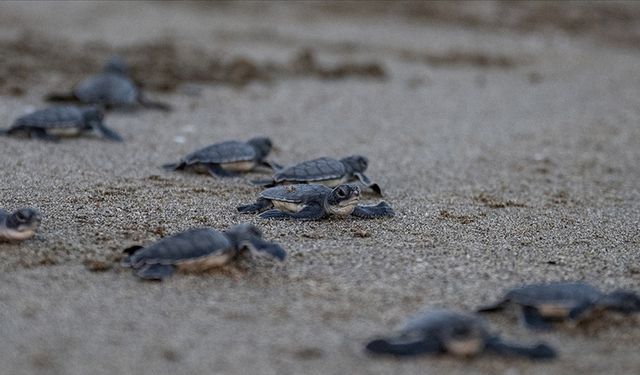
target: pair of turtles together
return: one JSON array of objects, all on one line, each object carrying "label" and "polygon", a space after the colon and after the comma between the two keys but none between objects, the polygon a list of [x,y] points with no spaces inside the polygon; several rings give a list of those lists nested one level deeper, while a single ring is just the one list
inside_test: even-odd
[{"label": "pair of turtles together", "polygon": [[360,187],[344,183],[357,180],[381,195],[381,190],[377,184],[371,182],[364,173],[368,166],[368,158],[358,155],[350,156],[339,160],[326,157],[310,160],[285,168],[266,160],[272,148],[272,143],[268,138],[258,137],[245,142],[231,141],[214,144],[191,153],[178,162],[163,165],[166,170],[191,170],[197,172],[226,177],[236,176],[241,172],[248,172],[259,166],[266,166],[276,171],[270,180],[253,181],[258,184],[271,187],[261,192],[256,203],[237,207],[238,211],[244,213],[261,213],[260,217],[271,219],[285,219],[318,220],[331,215],[344,216],[352,215],[361,218],[371,218],[393,216],[394,212],[386,202],[371,206],[358,205],[361,194]]},{"label": "pair of turtles together", "polygon": [[169,106],[165,104],[148,100],[128,75],[127,67],[123,60],[118,57],[113,57],[105,65],[102,72],[87,78],[76,85],[70,93],[47,95],[47,100],[57,102],[77,102],[82,106],[70,105],[57,105],[33,112],[16,119],[10,128],[0,130],[0,134],[9,135],[25,135],[43,140],[56,141],[62,136],[77,136],[92,130],[96,130],[108,139],[121,142],[122,137],[104,124],[104,109],[119,108],[133,108],[139,106],[168,110]]},{"label": "pair of turtles together", "polygon": [[39,211],[33,208],[22,208],[10,213],[1,209],[0,210],[0,241],[18,241],[27,239],[33,237],[41,222],[41,216]]},{"label": "pair of turtles together", "polygon": [[[499,337],[490,333],[484,320],[477,316],[448,310],[436,310],[421,314],[410,320],[394,335],[373,340],[365,346],[371,353],[404,356],[423,354],[448,353],[465,356],[477,355],[483,352],[492,352],[504,355],[515,355],[538,359],[552,358],[556,356],[554,349],[543,343],[529,346],[505,342]],[[605,293],[584,282],[559,282],[555,283],[526,285],[508,291],[501,300],[491,305],[479,308],[477,312],[484,313],[499,311],[510,305],[520,306],[525,326],[534,329],[550,329],[552,322],[567,320],[577,322],[598,311],[610,310],[625,314],[640,312],[640,296],[636,293],[626,290],[617,290],[610,293]]]}]

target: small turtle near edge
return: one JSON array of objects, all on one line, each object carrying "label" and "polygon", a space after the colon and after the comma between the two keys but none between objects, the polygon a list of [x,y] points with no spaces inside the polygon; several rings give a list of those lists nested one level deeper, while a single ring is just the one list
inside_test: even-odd
[{"label": "small turtle near edge", "polygon": [[384,201],[372,206],[358,205],[360,197],[360,190],[358,186],[346,184],[340,185],[332,189],[323,185],[309,184],[297,184],[272,187],[261,192],[257,201],[253,204],[236,207],[240,213],[261,213],[260,218],[271,219],[319,220],[332,215],[343,217],[351,215],[357,217],[366,219],[395,216],[393,209]]},{"label": "small turtle near edge", "polygon": [[270,180],[256,180],[252,183],[266,187],[271,187],[280,184],[289,184],[310,183],[321,184],[332,188],[342,184],[352,182],[358,180],[364,185],[370,188],[379,195],[383,194],[378,184],[372,182],[364,173],[368,166],[368,159],[360,155],[352,155],[339,160],[327,157],[323,157],[302,162],[277,171]]},{"label": "small turtle near edge", "polygon": [[128,69],[125,62],[119,56],[114,56],[109,59],[105,65],[102,72],[91,76],[82,81],[75,86],[71,93],[52,93],[46,96],[46,100],[53,102],[78,102],[86,104],[96,104],[104,106],[108,109],[115,108],[133,108],[139,105],[143,107],[158,109],[166,111],[170,110],[170,106],[167,104],[148,100],[142,92],[128,75]]},{"label": "small turtle near edge", "polygon": [[195,151],[189,154],[177,163],[171,163],[163,165],[163,168],[167,170],[192,170],[199,173],[208,173],[213,176],[230,177],[235,177],[239,175],[239,172],[247,172],[252,170],[257,166],[265,166],[273,169],[277,166],[265,159],[273,148],[271,139],[264,137],[258,137],[250,139],[246,142],[236,141],[228,141],[211,145]]},{"label": "small turtle near edge", "polygon": [[177,270],[192,272],[202,272],[225,265],[239,256],[243,253],[248,252],[255,256],[267,256],[282,262],[286,256],[285,251],[278,245],[263,239],[261,231],[256,227],[250,224],[240,224],[222,232],[209,228],[203,228],[193,229],[164,238],[147,247],[135,246],[123,250],[127,255],[121,262],[123,266],[133,268],[139,278],[150,280],[161,280],[171,276]]},{"label": "small turtle near edge", "polygon": [[23,208],[10,213],[0,209],[0,241],[7,240],[5,241],[24,240],[33,237],[41,222],[41,216],[38,210],[31,208]]},{"label": "small turtle near edge", "polygon": [[411,356],[423,354],[432,354],[447,353],[467,357],[478,355],[484,352],[490,352],[505,356],[520,356],[532,359],[550,359],[556,356],[555,350],[544,343],[539,343],[533,346],[526,346],[507,342],[495,334],[490,333],[484,321],[479,317],[447,310],[433,310],[419,314],[409,320],[397,334],[390,337],[376,339],[371,341],[366,345],[366,349],[373,354],[383,354],[399,356]]},{"label": "small turtle near edge", "polygon": [[10,128],[6,129],[0,129],[0,135],[24,135],[42,140],[55,141],[59,140],[59,137],[78,136],[84,133],[92,130],[96,130],[102,134],[107,139],[118,142],[122,142],[120,135],[113,130],[107,127],[104,123],[104,115],[103,111],[96,107],[58,106],[53,106],[27,114],[16,119]]},{"label": "small turtle near edge", "polygon": [[563,321],[567,320],[577,322],[585,318],[593,312],[608,310],[628,314],[640,312],[640,297],[636,292],[625,290],[617,290],[611,293],[604,293],[590,285],[582,282],[557,282],[555,283],[526,285],[507,292],[501,300],[493,304],[479,308],[477,312],[494,312],[502,310],[512,304],[520,307],[524,324],[529,328],[542,330],[552,328],[551,323],[555,321]]}]

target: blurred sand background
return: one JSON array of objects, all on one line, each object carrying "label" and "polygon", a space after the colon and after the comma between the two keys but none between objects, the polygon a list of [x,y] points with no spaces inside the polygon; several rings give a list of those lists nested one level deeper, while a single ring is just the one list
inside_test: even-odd
[{"label": "blurred sand background", "polygon": [[[362,351],[367,339],[387,332],[423,306],[470,309],[497,297],[503,289],[525,282],[582,279],[606,290],[622,287],[640,290],[640,190],[640,7],[631,2],[548,3],[464,2],[185,3],[107,2],[4,2],[0,4],[0,123],[7,127],[15,117],[42,106],[45,92],[68,89],[80,78],[99,69],[105,57],[118,52],[130,62],[136,79],[145,84],[150,96],[171,102],[176,108],[170,114],[148,111],[109,114],[106,122],[126,138],[126,144],[114,144],[93,136],[54,144],[11,138],[0,138],[0,208],[36,206],[45,214],[41,230],[34,239],[18,244],[0,244],[0,373],[5,374],[414,374],[637,374],[640,370],[640,320],[616,318],[537,335],[527,331],[512,316],[490,317],[491,324],[506,337],[529,342],[544,339],[559,349],[561,358],[548,364],[490,357],[462,361],[448,357],[405,360],[371,358]],[[245,139],[255,135],[270,135],[279,148],[273,159],[285,164],[308,158],[363,153],[371,158],[369,176],[381,184],[398,215],[390,221],[331,220],[317,223],[267,222],[235,213],[235,205],[253,200],[259,190],[246,182],[258,174],[232,180],[165,172],[159,166],[201,146],[227,139]],[[270,239],[278,240],[291,255],[283,266],[248,260],[229,270],[199,275],[179,275],[165,283],[143,283],[115,264],[122,248],[197,226],[224,227],[247,220],[259,225]]]}]

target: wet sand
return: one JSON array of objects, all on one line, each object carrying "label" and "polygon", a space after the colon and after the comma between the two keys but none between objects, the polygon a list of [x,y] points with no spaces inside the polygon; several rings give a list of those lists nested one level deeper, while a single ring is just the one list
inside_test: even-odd
[{"label": "wet sand", "polygon": [[[639,220],[640,54],[615,34],[543,24],[524,28],[443,17],[413,17],[399,11],[358,11],[313,5],[203,4],[0,3],[0,79],[0,124],[10,124],[15,117],[43,105],[42,95],[70,87],[80,76],[98,68],[105,57],[116,51],[131,60],[136,78],[148,84],[149,96],[173,103],[174,112],[110,113],[106,122],[124,136],[126,143],[116,144],[91,136],[55,144],[0,137],[0,208],[36,206],[45,216],[36,238],[19,244],[0,244],[0,362],[7,374],[206,373],[234,374],[365,373],[635,374],[639,368],[640,319],[612,316],[576,329],[564,328],[548,333],[530,333],[511,316],[489,317],[495,329],[512,340],[549,342],[561,352],[559,360],[544,363],[489,357],[467,360],[428,357],[402,361],[369,357],[362,349],[368,339],[390,331],[412,313],[426,306],[467,310],[495,299],[504,288],[531,281],[586,280],[605,290],[625,287],[640,290]],[[264,174],[228,179],[162,171],[160,166],[204,145],[227,139],[246,139],[256,135],[270,135],[279,148],[272,158],[284,164],[313,157],[364,154],[371,159],[368,175],[379,183],[398,216],[385,220],[330,220],[322,222],[274,222],[237,214],[235,205],[252,201],[260,190],[247,182]],[[193,227],[209,226],[221,229],[245,220],[256,224],[290,253],[284,265],[247,260],[229,269],[198,275],[179,275],[164,283],[144,283],[116,265],[121,249]],[[495,14],[492,2],[479,7],[464,4],[464,12]],[[366,66],[376,66],[377,74],[355,74]],[[314,63],[299,57],[311,49]],[[621,25],[629,30],[638,30],[633,20]],[[341,75],[319,74],[343,67]]]}]

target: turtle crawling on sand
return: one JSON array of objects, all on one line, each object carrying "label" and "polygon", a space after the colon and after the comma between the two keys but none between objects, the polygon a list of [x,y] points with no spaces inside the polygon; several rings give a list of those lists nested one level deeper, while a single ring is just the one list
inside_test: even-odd
[{"label": "turtle crawling on sand", "polygon": [[163,168],[169,170],[190,170],[200,173],[208,173],[214,176],[229,177],[239,176],[239,172],[247,172],[252,170],[257,166],[265,166],[273,169],[278,166],[266,160],[266,158],[273,147],[270,139],[265,137],[257,137],[251,139],[246,142],[236,141],[229,141],[213,144],[204,148],[195,151],[189,154],[177,163],[163,164]]},{"label": "turtle crawling on sand", "polygon": [[128,75],[128,70],[124,61],[119,57],[116,56],[109,59],[105,65],[102,72],[89,77],[77,84],[73,89],[71,93],[52,93],[47,96],[45,100],[56,102],[78,102],[86,104],[96,104],[101,105],[107,108],[132,108],[138,106],[163,110],[169,110],[170,106],[164,103],[156,102],[148,100]]},{"label": "turtle crawling on sand", "polygon": [[335,187],[339,185],[357,180],[374,191],[377,195],[382,195],[380,187],[375,183],[371,182],[364,173],[368,166],[368,159],[360,155],[353,155],[339,160],[327,157],[323,157],[302,162],[298,164],[279,170],[273,175],[271,180],[256,180],[252,182],[265,187],[271,187],[280,184],[288,184],[311,183],[324,185],[330,187]]},{"label": "turtle crawling on sand", "polygon": [[248,224],[240,224],[222,232],[209,228],[192,229],[172,236],[166,237],[147,247],[135,246],[123,250],[127,255],[122,261],[123,266],[133,268],[140,278],[148,280],[161,280],[170,276],[177,270],[200,272],[225,265],[239,256],[243,253],[248,252],[255,256],[267,256],[282,262],[286,256],[285,251],[278,245],[263,239],[261,231],[255,226]]},{"label": "turtle crawling on sand", "polygon": [[477,312],[493,312],[502,310],[511,304],[521,307],[523,322],[528,328],[537,329],[551,329],[551,322],[567,320],[577,322],[594,312],[608,310],[628,314],[640,312],[640,297],[636,292],[625,290],[617,290],[611,293],[604,293],[586,283],[580,282],[558,282],[554,283],[525,285],[507,292],[501,300],[492,305],[479,308]]},{"label": "turtle crawling on sand", "polygon": [[364,219],[395,216],[393,209],[384,201],[372,206],[358,205],[360,197],[360,188],[354,185],[342,184],[332,189],[323,185],[309,184],[297,184],[272,187],[261,192],[256,203],[237,207],[238,211],[242,213],[261,213],[260,218],[271,219],[319,220],[332,215],[344,217],[351,215]]},{"label": "turtle crawling on sand", "polygon": [[0,134],[9,135],[24,135],[42,140],[55,141],[59,140],[59,137],[77,136],[89,131],[95,130],[101,133],[105,137],[113,141],[122,142],[122,138],[113,130],[107,127],[103,122],[104,116],[103,111],[96,107],[58,106],[53,106],[27,114],[16,119],[10,128],[6,129],[0,129]]},{"label": "turtle crawling on sand", "polygon": [[41,216],[38,210],[31,208],[23,208],[11,213],[5,211],[0,209],[0,241],[24,240],[33,237],[41,222]]},{"label": "turtle crawling on sand", "polygon": [[506,356],[521,356],[533,359],[550,359],[556,356],[555,350],[542,342],[533,346],[525,346],[504,341],[498,336],[490,333],[484,321],[479,317],[447,310],[432,310],[418,315],[408,321],[396,335],[390,337],[373,340],[366,345],[366,349],[371,353],[401,356],[410,356],[424,354],[430,354],[449,353],[455,355],[468,357],[478,355],[484,352],[490,352]]}]

